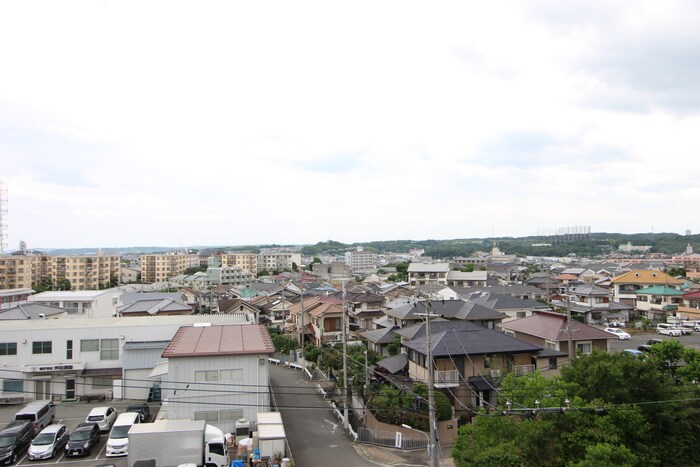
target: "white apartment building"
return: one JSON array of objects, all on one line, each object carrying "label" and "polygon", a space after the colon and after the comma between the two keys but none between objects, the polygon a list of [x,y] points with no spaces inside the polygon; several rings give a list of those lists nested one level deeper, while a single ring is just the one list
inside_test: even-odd
[{"label": "white apartment building", "polygon": [[[5,321],[0,328],[0,398],[23,398],[28,401],[43,399],[59,400],[80,398],[81,396],[102,394],[107,396],[127,394],[145,399],[152,381],[145,377],[145,366],[151,372],[159,353],[152,348],[164,347],[163,341],[169,342],[182,326],[191,326],[196,323],[225,324],[242,324],[247,322],[245,316],[236,314],[221,315],[152,316],[142,317]],[[126,350],[130,353],[129,367],[124,368],[123,359]],[[139,359],[140,351],[148,353]]]},{"label": "white apartment building", "polygon": [[356,251],[347,252],[345,256],[346,262],[351,268],[354,273],[367,274],[377,272],[377,267],[378,255],[372,252],[363,250],[364,247],[358,246]]},{"label": "white apartment building", "polygon": [[224,284],[239,285],[244,285],[250,283],[254,277],[251,273],[243,269],[235,267],[209,267],[207,270],[207,274],[209,283],[216,286]]}]

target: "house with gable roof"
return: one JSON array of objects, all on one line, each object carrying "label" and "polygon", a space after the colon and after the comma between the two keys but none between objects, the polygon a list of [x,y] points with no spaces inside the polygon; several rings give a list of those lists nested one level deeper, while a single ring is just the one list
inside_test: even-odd
[{"label": "house with gable roof", "polygon": [[630,313],[634,308],[630,305],[624,304],[612,301],[610,299],[608,290],[592,285],[583,283],[579,283],[568,288],[568,293],[559,300],[554,300],[551,304],[560,311],[571,310],[572,315],[577,315],[581,317],[583,322],[590,324],[601,324],[616,321],[620,323],[625,323],[629,321],[630,317]]},{"label": "house with gable roof", "polygon": [[[617,337],[596,327],[571,319],[571,327],[569,332],[567,316],[561,313],[549,311],[537,311],[531,316],[502,323],[500,327],[505,334],[517,339],[536,345],[552,351],[562,352],[568,356],[570,352],[568,343],[570,337],[577,354],[590,354],[595,348],[607,352],[609,351],[609,341]],[[561,362],[561,354],[555,360],[550,362],[549,368],[554,369],[555,363],[557,368]]]},{"label": "house with gable roof", "polygon": [[664,286],[679,289],[684,281],[675,278],[661,271],[653,270],[636,269],[620,275],[611,280],[611,284],[613,288],[613,300],[620,303],[631,305],[636,307],[637,303],[637,296],[636,292],[641,289],[654,286]]},{"label": "house with gable roof", "polygon": [[636,308],[642,315],[649,319],[659,321],[664,321],[667,316],[675,314],[678,310],[679,306],[683,305],[683,298],[684,292],[675,288],[666,286],[657,286],[659,285],[636,290]]},{"label": "house with gable roof", "polygon": [[[434,388],[444,393],[452,403],[457,416],[467,415],[475,408],[488,406],[496,401],[499,378],[510,372],[522,374],[535,370],[536,354],[543,349],[539,346],[521,341],[494,330],[487,329],[469,322],[449,322],[435,323],[431,321],[430,350],[434,363]],[[420,324],[423,330],[415,333],[413,338],[402,343],[403,348],[408,355],[408,374],[412,380],[426,383],[428,379],[427,363],[428,349],[427,328]],[[436,330],[432,330],[433,324],[437,326]]]}]

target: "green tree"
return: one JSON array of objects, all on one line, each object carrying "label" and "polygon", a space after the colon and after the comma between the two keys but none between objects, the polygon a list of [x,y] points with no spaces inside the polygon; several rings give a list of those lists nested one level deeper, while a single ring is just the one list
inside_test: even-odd
[{"label": "green tree", "polygon": [[569,467],[631,467],[637,465],[637,457],[626,446],[620,445],[615,445],[607,443],[600,443],[586,447],[586,455],[584,459],[578,462],[569,463]]},{"label": "green tree", "polygon": [[60,279],[56,284],[56,290],[64,291],[68,291],[71,290],[71,284],[69,280],[67,279]]}]

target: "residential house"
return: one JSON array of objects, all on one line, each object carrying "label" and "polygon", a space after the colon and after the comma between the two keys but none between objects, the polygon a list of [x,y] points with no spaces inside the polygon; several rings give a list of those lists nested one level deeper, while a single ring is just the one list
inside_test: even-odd
[{"label": "residential house", "polygon": [[448,263],[418,263],[414,262],[409,265],[407,272],[408,274],[408,281],[411,286],[418,286],[427,284],[432,282],[447,285],[447,276],[450,270]]},{"label": "residential house", "polygon": [[636,290],[636,307],[640,314],[651,320],[660,321],[665,321],[666,317],[670,315],[674,315],[678,310],[679,306],[683,305],[683,298],[684,292],[672,287],[658,285]]},{"label": "residential house", "polygon": [[549,309],[548,306],[536,301],[524,299],[516,298],[510,295],[495,294],[488,292],[477,294],[473,294],[467,298],[467,302],[472,302],[478,304],[495,311],[503,313],[507,315],[503,320],[504,322],[509,320],[526,317],[532,315],[533,311],[538,310],[544,310]]},{"label": "residential house", "polygon": [[[430,353],[434,362],[434,387],[445,394],[453,405],[457,416],[467,416],[475,408],[489,406],[495,402],[499,378],[510,372],[522,374],[535,370],[536,355],[542,347],[518,340],[499,332],[481,327],[468,322],[462,322],[451,329],[430,333]],[[408,355],[408,374],[411,379],[425,383],[428,381],[428,332],[402,344]]]},{"label": "residential house", "polygon": [[261,321],[261,309],[251,302],[239,299],[220,299],[218,303],[219,314],[244,314],[247,318],[248,322],[256,324],[267,324],[262,322]]},{"label": "residential house", "polygon": [[487,280],[487,271],[482,271],[465,272],[459,271],[449,271],[447,275],[447,285],[451,287],[459,287],[486,286]]},{"label": "residential house", "polygon": [[365,331],[360,333],[361,339],[367,341],[368,349],[377,353],[385,357],[391,356],[389,345],[399,341],[399,336],[393,331],[397,328],[380,328],[378,329]]},{"label": "residential house", "polygon": [[[575,320],[571,320],[571,325],[569,330],[567,315],[550,311],[538,311],[531,316],[502,323],[500,327],[506,335],[541,347],[549,350],[562,352],[569,356],[569,338],[575,348],[577,354],[590,354],[595,348],[607,352],[609,351],[609,341],[617,337],[598,328]],[[555,359],[543,367],[554,369]],[[555,367],[559,367],[561,358],[557,355]]]},{"label": "residential house", "polygon": [[680,288],[684,281],[675,278],[661,271],[653,270],[636,269],[620,275],[612,279],[611,282],[613,289],[613,301],[637,307],[637,297],[636,292],[641,289],[654,286],[663,286],[675,288]]},{"label": "residential house", "polygon": [[221,325],[181,327],[161,354],[168,362],[167,374],[163,376],[162,393],[164,402],[162,407],[168,419],[181,419],[204,420],[225,432],[234,432],[237,419],[244,418],[256,422],[258,412],[268,412],[270,407],[270,396],[268,390],[259,390],[269,386],[269,367],[268,359],[274,352],[274,346],[265,326],[250,325]]},{"label": "residential house", "polygon": [[15,307],[22,304],[28,303],[28,298],[34,291],[30,288],[16,288],[12,289],[4,289],[0,290],[0,311]]},{"label": "residential house", "polygon": [[581,317],[583,322],[590,324],[602,324],[615,321],[622,323],[627,323],[630,318],[630,312],[633,308],[632,306],[625,304],[614,302],[610,300],[608,290],[584,283],[579,283],[568,288],[568,295],[564,296],[562,300],[554,300],[553,305],[560,310],[565,310],[570,309],[572,314]]},{"label": "residential house", "polygon": [[351,292],[346,293],[345,302],[348,312],[349,321],[352,331],[354,326],[358,330],[371,330],[375,328],[372,323],[373,319],[384,315],[385,305],[385,297],[379,294],[367,292]]}]

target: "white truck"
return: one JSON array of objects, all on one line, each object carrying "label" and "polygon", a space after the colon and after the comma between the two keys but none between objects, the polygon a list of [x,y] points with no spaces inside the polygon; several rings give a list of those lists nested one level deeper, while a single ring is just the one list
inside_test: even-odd
[{"label": "white truck", "polygon": [[129,443],[128,460],[128,467],[146,467],[150,466],[165,467],[176,467],[180,465],[187,464],[205,467],[228,467],[228,460],[224,433],[217,428],[207,424],[203,421],[183,420],[169,420],[164,419],[149,423],[134,424],[128,434]]}]

